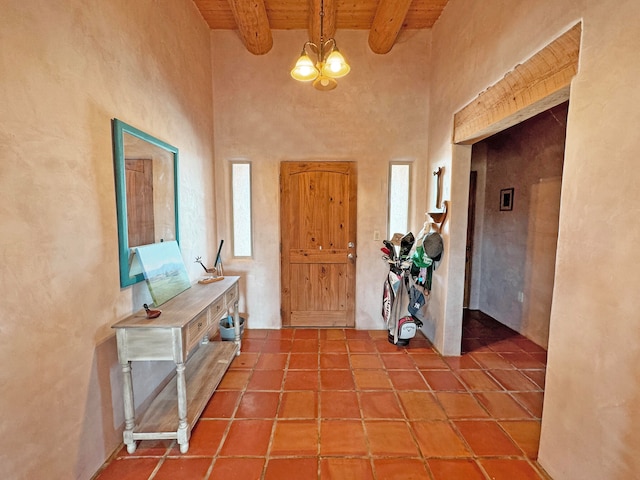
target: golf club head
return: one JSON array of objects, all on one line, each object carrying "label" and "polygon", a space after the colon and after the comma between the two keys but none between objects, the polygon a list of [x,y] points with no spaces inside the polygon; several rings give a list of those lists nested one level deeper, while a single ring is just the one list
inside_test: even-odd
[{"label": "golf club head", "polygon": [[407,234],[403,236],[401,240],[400,251],[400,259],[404,259],[408,256],[412,249],[415,241],[415,238],[411,231],[407,233]]},{"label": "golf club head", "polygon": [[395,260],[395,248],[393,244],[388,240],[384,240],[383,242],[385,246],[389,251],[389,256],[391,260]]}]

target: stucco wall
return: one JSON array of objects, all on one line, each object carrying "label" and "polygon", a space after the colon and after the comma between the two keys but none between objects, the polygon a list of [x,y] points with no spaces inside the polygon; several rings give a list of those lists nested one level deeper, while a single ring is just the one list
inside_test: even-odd
[{"label": "stucco wall", "polygon": [[412,200],[410,222],[415,235],[421,229],[424,219],[427,175],[425,168],[427,140],[429,53],[429,31],[413,31],[403,36],[388,55],[372,54],[367,43],[367,32],[339,30],[336,36],[341,51],[352,66],[351,74],[338,80],[338,88],[328,92],[317,91],[311,85],[297,82],[288,75],[307,37],[304,31],[274,31],[274,48],[265,56],[253,56],[245,50],[235,31],[213,31],[213,48],[216,179],[218,192],[224,192],[224,201],[218,202],[217,218],[220,237],[231,241],[230,221],[229,164],[231,160],[252,161],[254,256],[251,260],[230,259],[231,248],[226,249],[225,272],[241,273],[247,294],[245,304],[240,307],[247,312],[248,324],[253,327],[276,328],[280,326],[279,203],[279,165],[281,161],[345,160],[357,162],[358,184],[356,328],[382,329],[381,304],[382,286],[388,267],[381,259],[381,241],[373,241],[375,230],[385,237],[387,212],[387,178],[390,161],[413,161]]},{"label": "stucco wall", "polygon": [[[451,219],[444,230],[447,253],[436,275],[433,303],[434,341],[444,351],[456,342],[455,317],[461,310],[466,204],[470,148],[450,146],[453,113],[579,20],[584,20],[580,67],[571,92],[540,461],[555,479],[632,479],[638,470],[640,390],[636,278],[640,255],[638,142],[640,57],[640,4],[635,0],[494,0],[490,2],[452,0],[433,30],[402,39],[389,56],[375,57],[366,46],[366,33],[339,31],[338,40],[354,69],[334,92],[320,93],[308,86],[292,84],[287,73],[305,38],[300,32],[275,33],[274,50],[262,58],[247,54],[231,31],[213,34],[216,141],[216,181],[225,202],[214,212],[212,178],[210,36],[192,2],[3,0],[0,18],[0,153],[1,297],[0,460],[6,478],[89,478],[121,440],[120,376],[110,324],[138,308],[146,297],[145,286],[119,289],[110,119],[116,116],[181,148],[182,247],[193,279],[201,272],[189,260],[196,255],[214,256],[218,238],[229,238],[227,161],[238,156],[254,161],[256,260],[228,262],[231,270],[246,274],[246,289],[255,298],[246,309],[256,318],[255,326],[277,326],[278,270],[277,163],[285,159],[353,159],[359,162],[359,214],[358,315],[360,328],[379,327],[379,283],[372,280],[385,272],[372,231],[385,231],[386,163],[393,158],[416,161],[416,197],[412,217],[418,230],[436,196],[422,194],[433,168],[446,166],[444,199],[452,199]],[[157,375],[148,375],[147,392],[157,384]],[[433,40],[432,59],[424,48]]]},{"label": "stucco wall", "polygon": [[[3,479],[89,479],[120,443],[123,420],[120,371],[111,324],[141,307],[149,298],[145,284],[119,289],[117,227],[111,131],[111,118],[118,118],[180,148],[182,249],[193,279],[199,274],[194,255],[215,255],[215,225],[213,221],[212,104],[209,30],[191,1],[113,0],[106,1],[66,0],[2,0],[0,8],[0,224],[0,291],[0,365],[0,461]],[[142,387],[136,390],[136,400],[141,403],[163,375],[148,364],[135,365]]]},{"label": "stucco wall", "polygon": [[542,0],[534,2],[516,0],[483,2],[452,0],[432,31],[432,65],[429,140],[429,164],[450,166],[451,176],[445,177],[445,198],[452,198],[452,220],[444,234],[450,246],[439,273],[439,284],[448,286],[436,313],[436,345],[444,351],[454,350],[456,338],[447,336],[447,328],[457,325],[463,290],[456,282],[464,268],[464,246],[454,241],[465,233],[466,206],[467,192],[462,178],[468,178],[468,147],[451,147],[452,115],[489,86],[580,20],[583,24],[579,72],[572,84],[567,130],[555,282],[550,330],[548,366],[540,452],[540,461],[555,480],[634,478],[640,470],[640,434],[636,426],[640,423],[640,377],[638,373],[640,320],[635,303],[640,234],[637,218],[640,203],[639,174],[636,157],[640,144],[636,130],[640,120],[638,83],[640,60],[636,50],[640,40],[640,4],[636,1],[593,0],[575,1]]}]

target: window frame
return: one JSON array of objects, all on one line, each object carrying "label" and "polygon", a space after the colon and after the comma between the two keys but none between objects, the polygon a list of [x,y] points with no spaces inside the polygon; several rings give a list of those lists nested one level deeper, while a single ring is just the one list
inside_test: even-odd
[{"label": "window frame", "polygon": [[[388,184],[387,201],[388,205],[387,212],[387,231],[388,239],[391,239],[395,232],[404,234],[410,231],[410,218],[412,202],[412,178],[413,162],[407,161],[393,161],[389,163],[388,176]],[[394,174],[394,168],[400,166],[407,166],[407,182],[406,205],[406,227],[404,232],[396,232],[392,231],[392,191],[394,187],[393,182]]]},{"label": "window frame", "polygon": [[[253,213],[253,190],[252,186],[253,182],[253,166],[251,161],[243,160],[232,160],[230,163],[230,194],[231,200],[230,204],[231,212],[231,244],[232,257],[240,259],[249,259],[253,258],[254,248],[253,240],[254,236]],[[236,189],[234,188],[236,177],[235,179],[236,172],[235,167],[244,165],[248,166],[249,217],[248,222],[248,226],[250,230],[248,247],[250,251],[248,255],[238,255],[236,248],[237,244],[236,239],[238,235],[236,221]]]}]

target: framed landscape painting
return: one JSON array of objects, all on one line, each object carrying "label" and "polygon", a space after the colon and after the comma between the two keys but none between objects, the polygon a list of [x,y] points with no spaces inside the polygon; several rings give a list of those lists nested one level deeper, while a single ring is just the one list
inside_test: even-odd
[{"label": "framed landscape painting", "polygon": [[135,248],[135,253],[138,257],[143,273],[155,306],[159,306],[192,286],[190,282],[182,256],[176,241],[167,241]]}]

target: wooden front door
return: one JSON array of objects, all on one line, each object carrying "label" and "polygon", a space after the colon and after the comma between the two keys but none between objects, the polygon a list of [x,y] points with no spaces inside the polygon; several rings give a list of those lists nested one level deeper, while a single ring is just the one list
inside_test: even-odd
[{"label": "wooden front door", "polygon": [[315,327],[330,326],[351,327],[355,326],[355,272],[356,248],[356,164],[352,162],[282,162],[280,176],[281,204],[281,311],[283,326],[304,326]]}]

